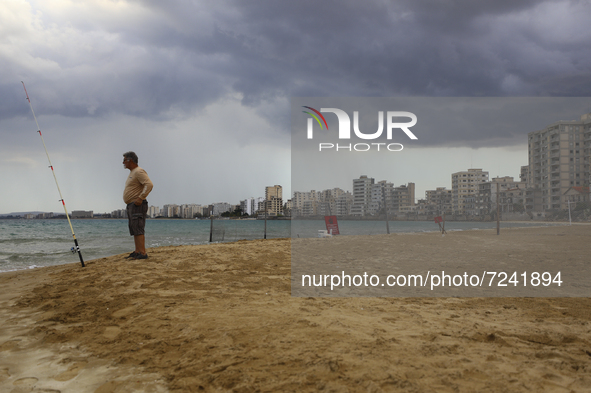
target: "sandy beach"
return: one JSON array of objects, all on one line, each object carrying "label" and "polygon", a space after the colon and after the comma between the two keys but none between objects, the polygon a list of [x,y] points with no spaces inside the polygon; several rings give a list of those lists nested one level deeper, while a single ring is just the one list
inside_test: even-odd
[{"label": "sandy beach", "polygon": [[[591,392],[591,297],[329,297],[291,296],[295,281],[290,263],[292,240],[277,239],[194,246],[163,247],[148,250],[150,258],[144,261],[128,261],[121,255],[89,261],[85,269],[76,264],[0,274],[0,392],[302,392]],[[591,224],[504,230],[500,236],[490,230],[451,232],[443,238],[436,233],[373,236],[371,246],[394,246],[408,262],[416,255],[439,255],[442,261],[478,262],[479,266],[496,266],[507,258],[545,267],[565,263],[584,267],[590,259]],[[368,249],[354,246],[355,237],[326,239],[301,239],[312,258],[319,247],[353,245],[345,251],[352,261],[363,261]],[[590,282],[587,271],[582,271],[583,281]],[[330,256],[322,257],[329,266]]]}]

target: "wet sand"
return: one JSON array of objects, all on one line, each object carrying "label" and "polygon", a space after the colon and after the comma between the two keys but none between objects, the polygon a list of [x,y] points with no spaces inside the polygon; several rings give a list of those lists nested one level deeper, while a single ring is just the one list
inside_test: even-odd
[{"label": "wet sand", "polygon": [[[255,392],[297,391],[396,392],[591,392],[591,298],[495,298],[291,297],[290,239],[278,239],[195,246],[163,247],[149,250],[148,261],[127,261],[120,255],[87,262],[87,267],[67,265],[0,274],[0,392],[215,392],[222,391]],[[565,260],[590,260],[591,225],[514,229],[495,239],[499,247],[517,247],[526,255],[536,253],[533,235],[551,249],[569,248]],[[468,251],[479,251],[478,242],[466,242],[466,236],[491,240],[491,231],[449,232],[445,241],[452,249],[462,242]],[[422,245],[424,251],[439,241],[439,234],[394,235],[399,241]],[[483,257],[498,260],[499,255],[488,251]],[[311,245],[331,239],[309,239]],[[450,248],[449,257],[457,258]]]}]

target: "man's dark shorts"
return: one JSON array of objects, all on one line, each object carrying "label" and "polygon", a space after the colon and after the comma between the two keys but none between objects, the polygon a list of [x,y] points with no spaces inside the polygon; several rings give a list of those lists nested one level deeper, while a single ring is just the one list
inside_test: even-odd
[{"label": "man's dark shorts", "polygon": [[128,218],[130,235],[135,236],[140,235],[144,235],[145,224],[148,208],[148,204],[147,200],[144,200],[141,206],[136,206],[133,202],[127,205],[127,214]]}]

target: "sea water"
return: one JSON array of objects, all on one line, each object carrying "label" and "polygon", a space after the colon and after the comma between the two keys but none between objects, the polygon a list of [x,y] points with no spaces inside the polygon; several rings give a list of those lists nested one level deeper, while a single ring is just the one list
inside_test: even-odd
[{"label": "sea water", "polygon": [[[71,263],[79,263],[78,254],[70,252],[74,242],[67,219],[0,219],[0,272]],[[230,242],[244,239],[248,240],[263,239],[266,235],[266,239],[296,237],[317,237],[319,230],[327,229],[323,220],[268,220],[265,225],[265,220],[213,220],[214,242]],[[126,219],[74,219],[72,223],[83,257],[85,261],[134,251],[133,239],[129,233]],[[175,245],[197,245],[209,243],[211,220],[149,219],[146,223],[146,244],[147,248]],[[340,236],[385,234],[387,230],[385,221],[357,221],[339,220]],[[418,221],[390,221],[388,224],[390,233],[404,233],[438,231],[438,225],[432,222]],[[447,231],[496,228],[496,222],[446,222]],[[502,228],[517,226],[544,225],[539,223],[518,223],[502,222]]]}]

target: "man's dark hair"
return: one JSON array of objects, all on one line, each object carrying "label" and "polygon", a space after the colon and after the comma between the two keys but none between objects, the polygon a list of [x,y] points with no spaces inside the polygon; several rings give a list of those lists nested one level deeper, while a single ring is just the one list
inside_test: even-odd
[{"label": "man's dark hair", "polygon": [[137,154],[132,151],[130,151],[123,154],[123,157],[127,159],[130,159],[137,164],[138,164],[138,159]]}]

